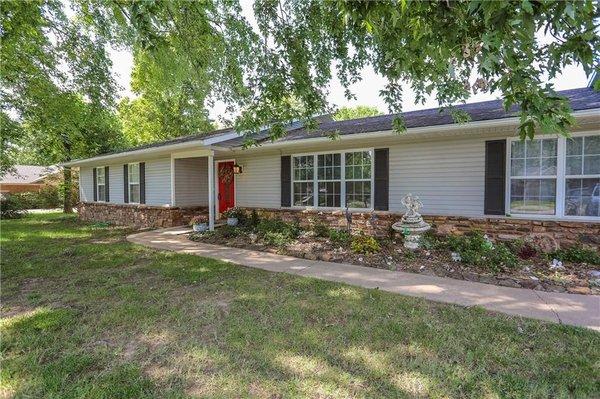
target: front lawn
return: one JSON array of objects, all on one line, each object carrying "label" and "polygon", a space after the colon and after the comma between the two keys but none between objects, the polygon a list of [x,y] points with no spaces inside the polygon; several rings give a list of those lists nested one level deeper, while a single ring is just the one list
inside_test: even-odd
[{"label": "front lawn", "polygon": [[0,397],[110,398],[181,397],[335,398],[454,397],[600,397],[600,334],[585,330],[446,305],[341,284],[251,269],[203,258],[151,250],[125,242],[125,230],[78,222],[73,218],[55,213],[2,222],[1,342],[2,360]]}]

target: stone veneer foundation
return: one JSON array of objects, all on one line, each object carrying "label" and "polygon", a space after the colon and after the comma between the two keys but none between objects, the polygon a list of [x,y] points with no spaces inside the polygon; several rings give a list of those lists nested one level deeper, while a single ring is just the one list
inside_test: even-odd
[{"label": "stone veneer foundation", "polygon": [[117,225],[131,226],[137,228],[151,228],[180,226],[188,223],[193,216],[203,214],[208,214],[208,207],[169,207],[155,206],[140,204],[127,204],[95,203],[83,202],[78,204],[78,214],[81,219],[87,221],[95,221],[111,223]]},{"label": "stone veneer foundation", "polygon": [[[433,230],[441,234],[463,234],[470,231],[479,230],[496,240],[510,240],[528,236],[538,240],[554,242],[561,247],[582,243],[600,250],[600,223],[590,222],[532,220],[501,217],[474,218],[447,216],[431,216],[423,215],[424,219],[432,225]],[[142,228],[172,227],[187,224],[193,216],[208,213],[207,207],[164,207],[144,205],[97,203],[79,203],[78,208],[80,219],[90,221],[100,221]],[[249,211],[255,209],[260,217],[277,217],[287,221],[297,221],[305,228],[320,222],[332,228],[346,228],[345,211],[327,211],[255,208],[245,208]],[[390,226],[402,216],[396,213],[376,211],[377,212],[352,213],[352,230],[381,237],[390,236],[393,232]]]},{"label": "stone veneer foundation", "polygon": [[[537,240],[556,242],[560,247],[566,247],[578,243],[582,243],[600,250],[600,222],[550,221],[521,219],[506,217],[493,217],[477,218],[446,216],[431,216],[423,215],[424,219],[432,225],[433,230],[441,234],[463,234],[470,231],[477,230],[484,232],[492,239],[499,240],[511,240],[523,237],[530,236]],[[345,228],[347,224],[344,211],[291,210],[286,209],[255,209],[260,217],[278,217],[287,221],[298,221],[303,227],[307,227],[319,221],[331,227],[338,228]],[[401,214],[377,211],[362,213],[352,213],[352,230],[382,237],[389,236],[393,233],[390,226],[400,218]]]}]

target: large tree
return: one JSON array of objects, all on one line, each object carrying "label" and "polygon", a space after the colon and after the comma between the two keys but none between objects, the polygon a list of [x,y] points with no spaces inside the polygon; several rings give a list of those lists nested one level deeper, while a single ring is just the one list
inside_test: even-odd
[{"label": "large tree", "polygon": [[[572,123],[568,102],[555,93],[551,84],[543,83],[556,76],[567,65],[580,63],[588,74],[597,69],[600,46],[598,31],[599,4],[593,0],[541,1],[526,0],[495,2],[474,0],[442,1],[392,0],[388,1],[258,0],[252,5],[255,23],[245,19],[242,8],[235,2],[144,1],[122,0],[110,2],[78,0],[79,11],[115,41],[147,52],[149,62],[173,83],[187,81],[197,95],[199,107],[220,99],[239,115],[235,126],[253,133],[266,124],[272,124],[273,138],[285,133],[282,126],[272,121],[283,122],[299,118],[308,119],[329,109],[326,99],[329,84],[336,74],[351,99],[350,85],[361,79],[362,69],[369,66],[389,81],[381,93],[391,112],[401,112],[402,83],[407,83],[416,94],[417,101],[423,101],[426,95],[435,95],[441,107],[448,107],[459,121],[469,117],[454,110],[450,106],[464,101],[475,91],[494,92],[503,97],[505,106],[519,105],[521,109],[521,136],[533,137],[535,130],[566,133]],[[302,107],[288,108],[284,99],[294,97],[302,103]],[[402,118],[396,118],[396,130],[403,131]]]},{"label": "large tree", "polygon": [[[1,57],[0,61],[1,107],[3,125],[2,152],[11,155],[16,151],[26,149],[39,157],[40,162],[48,164],[60,163],[117,148],[121,145],[120,133],[113,111],[116,86],[111,74],[111,62],[106,52],[107,40],[91,30],[80,18],[70,18],[66,15],[63,2],[55,0],[39,1],[6,1],[1,3]],[[71,195],[71,168],[64,168],[65,201],[64,206],[65,213],[72,210]],[[14,156],[7,159],[4,169],[9,168]]]},{"label": "large tree", "polygon": [[364,105],[359,105],[352,107],[342,107],[336,111],[333,115],[333,119],[338,121],[355,119],[380,115],[383,113],[376,107]]}]

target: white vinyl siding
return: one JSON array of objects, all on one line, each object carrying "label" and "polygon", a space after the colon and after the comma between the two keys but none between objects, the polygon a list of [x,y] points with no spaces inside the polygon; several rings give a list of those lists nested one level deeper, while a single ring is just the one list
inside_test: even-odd
[{"label": "white vinyl siding", "polygon": [[170,191],[171,183],[171,172],[170,170],[171,158],[165,158],[163,159],[149,160],[145,162],[145,178],[146,204],[149,205],[162,206],[169,205],[171,201],[171,195]]},{"label": "white vinyl siding", "polygon": [[[399,144],[381,145],[381,148],[389,148],[390,179],[389,184],[389,211],[403,213],[405,210],[400,201],[403,196],[409,193],[419,196],[424,204],[422,213],[434,215],[483,216],[485,164],[485,141],[498,138],[472,137],[474,138],[447,138],[434,141],[406,142]],[[280,208],[281,204],[280,180],[281,154],[263,155],[256,155],[241,157],[236,154],[236,162],[244,166],[243,173],[236,176],[236,206],[248,207]],[[342,148],[339,142],[334,142],[329,145],[337,150]]]},{"label": "white vinyl siding", "polygon": [[207,157],[195,157],[193,158],[183,158],[174,160],[175,170],[175,206],[207,206],[208,202],[208,164]]},{"label": "white vinyl siding", "polygon": [[[170,162],[170,158],[162,158],[153,160],[146,160],[146,179],[145,183],[146,189],[146,204],[160,206],[170,205],[171,198],[170,191],[171,183]],[[123,190],[124,190],[123,169],[124,163],[108,164],[109,167],[110,203],[122,204],[124,199]],[[81,201],[86,202],[93,202],[93,183],[92,167],[82,167],[80,170],[80,189]],[[144,160],[139,161],[144,163]]]},{"label": "white vinyl siding", "polygon": [[256,155],[245,157],[235,156],[237,163],[243,166],[243,173],[235,176],[236,206],[243,207],[270,208],[279,208],[281,196],[280,190],[281,182],[280,170],[281,166],[280,156],[276,154],[264,156]]},{"label": "white vinyl siding", "polygon": [[485,141],[490,139],[474,137],[472,138],[450,138],[424,142],[407,142],[389,147],[389,211],[394,212],[406,212],[400,201],[409,192],[419,197],[423,204],[422,213],[432,215],[483,216],[485,165]]},{"label": "white vinyl siding", "polygon": [[80,200],[83,202],[93,202],[93,192],[94,188],[93,175],[93,167],[81,167],[79,175]]}]

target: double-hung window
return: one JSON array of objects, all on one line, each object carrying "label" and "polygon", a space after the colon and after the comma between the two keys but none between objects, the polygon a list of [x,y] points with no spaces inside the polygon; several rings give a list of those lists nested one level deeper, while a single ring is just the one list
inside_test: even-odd
[{"label": "double-hung window", "polygon": [[600,218],[600,133],[576,134],[570,138],[561,137],[555,138],[541,138],[525,141],[511,140],[509,148],[509,178],[508,213],[515,215],[545,215],[570,218]]},{"label": "double-hung window", "polygon": [[105,181],[106,183],[105,174],[105,167],[97,167],[96,170],[96,180],[97,200],[105,203],[106,199],[106,186]]},{"label": "double-hung window", "polygon": [[571,138],[566,140],[565,198],[565,202],[564,206],[565,216],[587,216],[596,217],[600,216],[600,135],[584,136]]},{"label": "double-hung window", "polygon": [[292,156],[292,205],[299,207],[339,208],[372,209],[372,190],[373,150],[362,151],[355,151],[324,153]]},{"label": "double-hung window", "polygon": [[513,141],[511,145],[510,185],[511,189],[510,200],[510,213],[515,214],[542,214],[551,215],[555,214],[556,204],[557,158],[557,139],[537,139],[528,141]]},{"label": "double-hung window", "polygon": [[345,205],[350,208],[371,208],[372,200],[372,180],[371,182],[373,160],[371,151],[361,151],[359,152],[349,152],[345,153]]},{"label": "double-hung window", "polygon": [[140,203],[140,167],[139,163],[132,163],[128,165],[128,187],[129,193],[128,197],[130,203]]},{"label": "double-hung window", "polygon": [[321,154],[317,156],[318,199],[318,207],[341,207],[341,154],[337,153],[331,154]]}]

